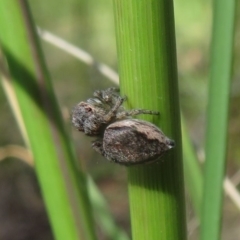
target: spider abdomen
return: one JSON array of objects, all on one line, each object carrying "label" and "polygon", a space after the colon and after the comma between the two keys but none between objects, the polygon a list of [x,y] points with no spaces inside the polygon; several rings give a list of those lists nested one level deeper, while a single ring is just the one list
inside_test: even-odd
[{"label": "spider abdomen", "polygon": [[132,165],[147,162],[151,162],[158,159],[163,153],[170,149],[174,146],[174,142],[165,136],[160,129],[159,129],[154,125],[148,122],[140,120],[134,119],[127,119],[112,123],[107,127],[104,133],[103,142],[103,146],[104,156],[108,159],[117,163],[125,165]]}]

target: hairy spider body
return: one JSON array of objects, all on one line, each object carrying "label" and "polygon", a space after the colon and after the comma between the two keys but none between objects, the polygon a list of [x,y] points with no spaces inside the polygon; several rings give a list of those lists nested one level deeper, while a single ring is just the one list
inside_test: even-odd
[{"label": "hairy spider body", "polygon": [[115,88],[109,88],[102,91],[95,91],[92,98],[89,99],[85,102],[81,102],[72,110],[72,122],[75,127],[89,136],[95,136],[99,138],[92,143],[92,148],[109,160],[126,166],[144,163],[149,163],[156,160],[168,150],[174,147],[174,141],[165,136],[161,130],[149,122],[130,118],[133,116],[141,114],[159,115],[159,112],[143,109],[133,109],[128,111],[124,109],[122,105],[126,97],[122,97],[118,94],[119,90]]}]

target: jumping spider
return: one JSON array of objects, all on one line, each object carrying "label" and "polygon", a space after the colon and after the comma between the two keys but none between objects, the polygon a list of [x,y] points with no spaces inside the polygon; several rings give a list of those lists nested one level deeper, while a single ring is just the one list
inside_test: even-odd
[{"label": "jumping spider", "polygon": [[159,112],[143,109],[133,109],[128,111],[124,109],[122,105],[126,98],[119,95],[119,90],[116,88],[108,88],[108,89],[94,92],[93,97],[84,102],[80,102],[72,111],[72,123],[78,130],[84,132],[86,135],[99,137],[92,144],[93,149],[94,149],[109,160],[124,165],[131,165],[143,163],[148,163],[156,160],[166,151],[174,147],[174,141],[165,136],[161,130],[149,122],[130,118],[133,116],[141,114],[159,115]]}]

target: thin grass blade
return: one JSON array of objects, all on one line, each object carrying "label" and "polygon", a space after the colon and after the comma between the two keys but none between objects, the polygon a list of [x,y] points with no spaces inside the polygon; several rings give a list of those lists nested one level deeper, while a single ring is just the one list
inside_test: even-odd
[{"label": "thin grass blade", "polygon": [[204,178],[203,199],[201,223],[201,240],[220,240],[223,195],[223,185],[225,169],[225,163],[227,147],[228,114],[229,108],[230,82],[231,76],[233,47],[234,31],[235,9],[236,1],[232,0],[227,1],[223,0],[215,0],[213,6],[213,23],[212,34],[211,57],[210,65],[211,67],[211,73],[209,87],[209,94],[207,114],[206,148],[206,160],[204,168]]},{"label": "thin grass blade", "polygon": [[34,156],[37,174],[45,201],[55,237],[57,240],[76,239],[96,239],[95,236],[90,204],[88,198],[85,175],[76,168],[74,153],[68,137],[66,133],[53,91],[48,73],[38,40],[31,14],[26,1],[6,0],[0,1],[0,28],[1,32],[0,37],[1,46],[7,61],[17,99],[28,137],[30,146]]}]

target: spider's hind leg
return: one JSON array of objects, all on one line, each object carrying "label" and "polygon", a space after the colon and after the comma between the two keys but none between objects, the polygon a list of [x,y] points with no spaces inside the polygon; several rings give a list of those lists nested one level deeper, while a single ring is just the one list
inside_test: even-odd
[{"label": "spider's hind leg", "polygon": [[95,151],[99,153],[103,156],[105,155],[105,153],[103,147],[103,140],[102,139],[98,139],[92,142],[92,147]]},{"label": "spider's hind leg", "polygon": [[129,117],[138,115],[143,114],[157,115],[161,114],[157,111],[155,111],[143,109],[134,109],[127,111],[123,111],[118,113],[117,112],[116,119],[122,119],[126,117]]}]

